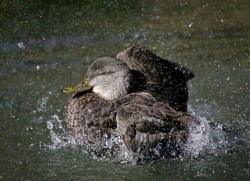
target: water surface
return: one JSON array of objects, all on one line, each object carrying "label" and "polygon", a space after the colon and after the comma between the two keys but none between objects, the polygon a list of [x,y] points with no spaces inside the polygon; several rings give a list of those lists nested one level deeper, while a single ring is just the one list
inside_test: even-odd
[{"label": "water surface", "polygon": [[[0,119],[1,123],[0,130],[0,178],[4,180],[154,180],[246,180],[250,178],[250,161],[249,148],[250,128],[249,122],[250,112],[249,108],[250,96],[250,18],[249,14],[250,4],[248,0],[234,1],[166,1],[105,1],[101,3],[97,1],[74,3],[70,1],[39,3],[27,0],[21,3],[13,0],[0,2],[0,37]],[[241,134],[234,139],[234,144],[214,150],[210,146],[209,151],[174,159],[157,161],[141,166],[94,159],[91,153],[87,152],[85,148],[71,137],[64,121],[65,106],[69,96],[61,93],[63,87],[77,83],[84,75],[89,64],[97,58],[104,56],[115,56],[120,50],[135,44],[145,45],[159,56],[170,59],[185,65],[193,70],[197,76],[189,83],[190,91],[189,108],[203,119],[213,121],[226,126]]]}]

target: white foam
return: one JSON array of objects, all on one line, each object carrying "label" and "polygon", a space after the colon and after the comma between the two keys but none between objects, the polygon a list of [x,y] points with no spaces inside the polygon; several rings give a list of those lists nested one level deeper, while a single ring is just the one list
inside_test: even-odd
[{"label": "white foam", "polygon": [[186,145],[185,152],[195,157],[205,154],[219,154],[226,151],[226,149],[224,149],[228,144],[226,132],[222,129],[222,125],[218,124],[219,125],[211,124],[210,121],[203,117],[196,116],[197,120],[197,123],[194,123],[189,126],[189,136]]},{"label": "white foam", "polygon": [[47,145],[46,144],[47,148],[52,149],[59,149],[68,146],[74,146],[80,144],[81,141],[78,140],[74,137],[70,135],[68,131],[64,129],[62,125],[62,121],[57,114],[53,114],[55,115],[51,116],[51,119],[47,121],[47,129],[49,129],[51,141],[51,144]]}]

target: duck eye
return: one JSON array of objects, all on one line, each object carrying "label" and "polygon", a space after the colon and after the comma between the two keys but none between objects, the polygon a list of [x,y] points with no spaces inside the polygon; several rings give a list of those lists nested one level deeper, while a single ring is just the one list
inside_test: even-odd
[{"label": "duck eye", "polygon": [[101,72],[100,75],[107,75],[113,73],[111,72]]}]

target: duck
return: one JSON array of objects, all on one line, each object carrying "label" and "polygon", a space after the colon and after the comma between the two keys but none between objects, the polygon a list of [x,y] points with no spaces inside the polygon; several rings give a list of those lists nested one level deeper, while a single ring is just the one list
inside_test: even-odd
[{"label": "duck", "polygon": [[116,58],[106,57],[99,58],[90,65],[85,76],[80,83],[75,86],[65,88],[62,92],[74,94],[70,98],[66,107],[66,122],[72,135],[84,141],[88,148],[99,156],[108,155],[115,156],[125,152],[134,154],[140,160],[152,160],[165,157],[172,157],[180,154],[182,148],[188,137],[188,125],[192,124],[195,120],[193,116],[187,113],[188,90],[186,82],[195,76],[190,69],[171,61],[159,57],[144,47],[140,46],[133,46],[118,53]]}]

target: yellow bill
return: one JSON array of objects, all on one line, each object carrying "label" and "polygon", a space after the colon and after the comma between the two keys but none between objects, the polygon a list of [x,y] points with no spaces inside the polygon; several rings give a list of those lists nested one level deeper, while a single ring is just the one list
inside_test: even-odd
[{"label": "yellow bill", "polygon": [[75,86],[71,87],[64,88],[62,92],[65,93],[75,93],[80,92],[87,91],[93,88],[94,87],[90,85],[89,78],[84,78],[84,80]]}]

